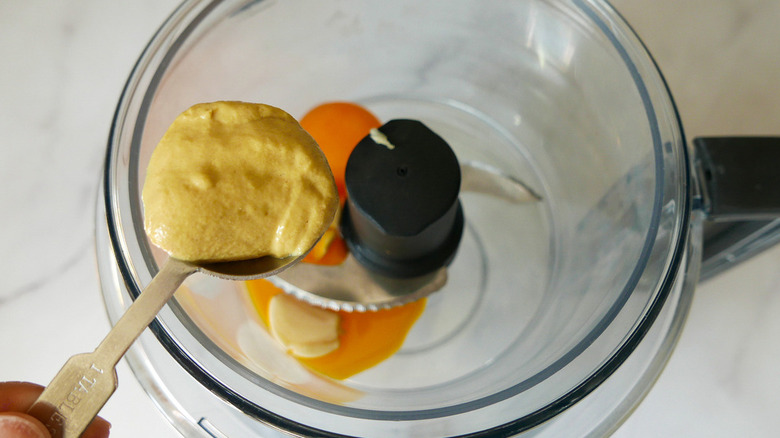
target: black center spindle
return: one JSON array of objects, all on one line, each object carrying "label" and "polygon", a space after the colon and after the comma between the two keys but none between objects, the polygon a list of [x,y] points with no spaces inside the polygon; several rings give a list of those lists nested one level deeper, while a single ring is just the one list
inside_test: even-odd
[{"label": "black center spindle", "polygon": [[425,275],[447,265],[453,259],[462,235],[464,221],[462,209],[458,198],[461,179],[459,163],[453,151],[445,141],[421,122],[414,120],[391,120],[371,135],[366,136],[354,149],[348,160],[345,177],[348,198],[341,225],[343,235],[354,257],[367,268],[389,277],[406,278]]}]

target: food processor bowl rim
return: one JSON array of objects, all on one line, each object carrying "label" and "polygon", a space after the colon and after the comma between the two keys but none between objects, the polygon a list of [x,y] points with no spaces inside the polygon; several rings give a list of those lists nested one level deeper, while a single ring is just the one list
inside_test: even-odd
[{"label": "food processor bowl rim", "polygon": [[[496,433],[505,434],[521,432],[549,420],[586,396],[611,375],[627,358],[643,338],[663,306],[680,267],[689,236],[692,190],[689,153],[686,147],[685,137],[680,117],[667,83],[651,54],[634,32],[635,37],[653,64],[669,98],[683,146],[680,152],[684,164],[681,184],[685,184],[686,189],[681,210],[682,221],[669,264],[658,293],[640,322],[610,358],[582,382],[552,402],[532,413],[487,430],[463,436],[492,436]],[[105,197],[106,217],[111,245],[117,260],[118,268],[131,295],[135,297],[140,293],[140,289],[133,279],[130,266],[122,247],[122,238],[114,215],[112,159],[115,155],[120,117],[124,115],[137,78],[144,66],[144,62],[161,42],[161,35],[177,29],[172,23],[177,23],[198,5],[207,3],[185,27],[167,49],[165,57],[169,63],[173,56],[198,24],[224,0],[185,0],[168,18],[153,36],[132,69],[119,100],[110,129],[103,180]],[[189,357],[167,333],[161,324],[156,320],[149,326],[157,338],[183,368],[210,391],[226,401],[258,419],[279,428],[304,435],[344,436],[308,426],[257,406],[216,379]],[[601,3],[611,16],[622,21],[630,33],[634,30],[606,0],[571,0],[596,23],[623,57],[633,75],[641,77],[622,46],[607,25],[585,3],[597,6]],[[149,108],[153,88],[147,90],[140,108]],[[651,125],[654,132],[654,147],[657,154],[662,146],[658,140],[657,127]],[[136,123],[134,128],[133,145],[137,145],[140,137],[137,132],[142,124]],[[653,112],[652,103],[647,102],[646,89],[642,97],[650,116]],[[159,83],[161,70],[159,65],[151,83]],[[653,214],[654,221],[661,215],[656,201]],[[131,184],[130,191],[139,190]],[[139,115],[145,117],[146,113],[140,110]],[[649,232],[648,240],[654,234]],[[164,61],[160,66],[168,66]]]}]

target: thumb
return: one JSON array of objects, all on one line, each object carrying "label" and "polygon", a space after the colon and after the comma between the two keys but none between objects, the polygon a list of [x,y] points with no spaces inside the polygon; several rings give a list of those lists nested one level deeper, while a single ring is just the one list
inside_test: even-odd
[{"label": "thumb", "polygon": [[50,435],[45,427],[41,422],[26,414],[14,412],[4,412],[0,414],[0,437],[7,438],[50,438]]}]

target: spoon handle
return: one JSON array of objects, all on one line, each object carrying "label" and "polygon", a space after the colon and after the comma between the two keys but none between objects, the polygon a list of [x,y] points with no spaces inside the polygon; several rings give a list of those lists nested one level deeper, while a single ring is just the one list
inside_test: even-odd
[{"label": "spoon handle", "polygon": [[133,342],[151,322],[185,279],[198,269],[194,266],[171,258],[166,262],[158,273],[93,352],[75,355],[69,359],[32,406],[28,409],[27,413],[43,422],[51,434],[53,438],[76,438],[80,436],[113,393],[117,386],[115,366]]}]

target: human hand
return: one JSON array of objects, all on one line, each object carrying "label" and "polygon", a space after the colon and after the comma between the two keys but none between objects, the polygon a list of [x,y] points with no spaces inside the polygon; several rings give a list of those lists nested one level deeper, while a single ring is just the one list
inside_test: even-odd
[{"label": "human hand", "polygon": [[[23,382],[0,382],[0,437],[5,438],[52,438],[42,422],[26,414],[27,409],[34,403],[44,388],[39,385]],[[82,438],[105,438],[109,436],[110,423],[97,416],[82,435]]]}]

